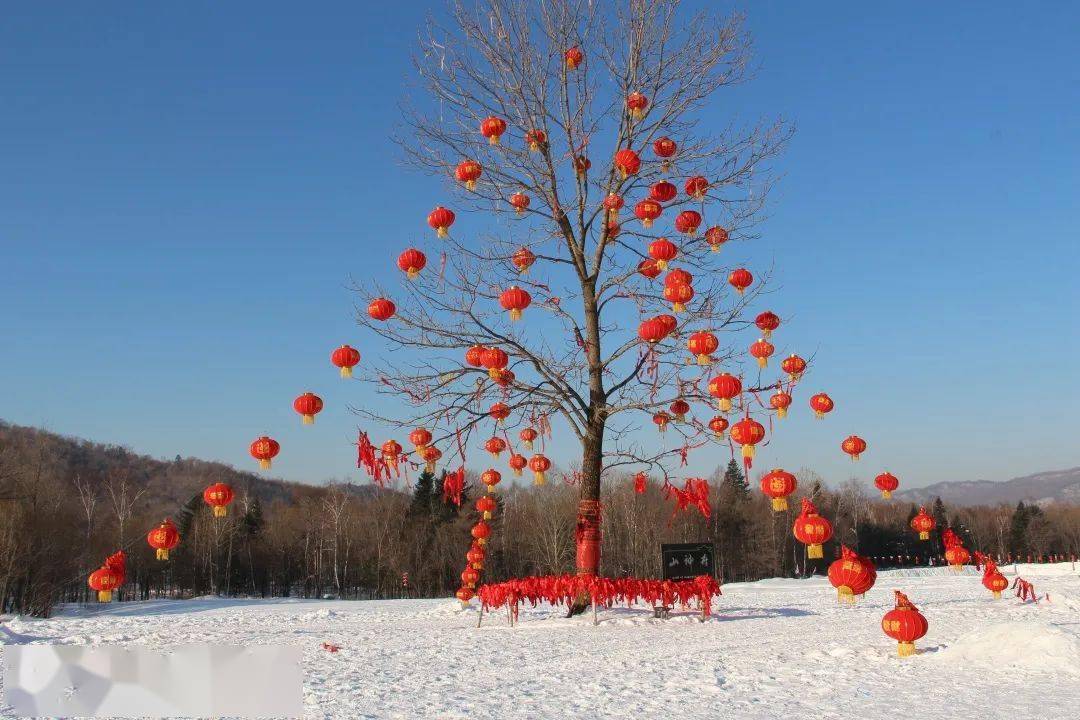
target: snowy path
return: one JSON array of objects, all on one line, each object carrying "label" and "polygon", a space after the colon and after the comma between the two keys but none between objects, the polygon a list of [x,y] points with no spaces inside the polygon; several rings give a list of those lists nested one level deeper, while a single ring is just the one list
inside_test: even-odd
[{"label": "snowy path", "polygon": [[[181,642],[219,642],[229,644],[298,644],[304,648],[306,718],[849,718],[1010,718],[1017,715],[1047,719],[1076,717],[1080,706],[1080,576],[1065,565],[1020,567],[1018,572],[1051,598],[1051,604],[1025,605],[1009,595],[994,602],[973,569],[959,576],[944,569],[881,572],[872,592],[854,607],[837,606],[834,591],[824,579],[764,581],[726,586],[710,621],[702,624],[690,613],[660,622],[644,609],[603,611],[595,628],[589,616],[567,620],[551,609],[522,610],[520,625],[508,628],[504,613],[489,615],[476,630],[476,611],[446,600],[357,602],[197,600],[152,602],[69,609],[49,620],[11,619],[0,626],[0,643],[127,643],[159,647]],[[930,628],[915,658],[900,660],[878,623],[891,604],[893,588],[906,592],[928,618]],[[324,641],[343,647],[334,655],[320,648]]]}]

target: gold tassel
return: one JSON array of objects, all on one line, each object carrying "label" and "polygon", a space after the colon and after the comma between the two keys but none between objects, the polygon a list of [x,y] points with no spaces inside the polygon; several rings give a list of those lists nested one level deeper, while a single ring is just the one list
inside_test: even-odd
[{"label": "gold tassel", "polygon": [[219,506],[214,506],[213,511],[213,515],[216,517],[225,517],[227,514],[227,510],[225,506]]},{"label": "gold tassel", "polygon": [[920,532],[919,534],[920,540],[929,540],[930,536],[930,532]]},{"label": "gold tassel", "polygon": [[807,557],[811,559],[819,559],[823,558],[823,549],[821,544],[811,544],[807,546]]},{"label": "gold tassel", "polygon": [[995,599],[1000,599],[1001,597],[1001,591],[992,591],[993,597]]},{"label": "gold tassel", "polygon": [[520,320],[522,316],[522,310],[515,308],[509,311],[510,319],[515,322]]},{"label": "gold tassel", "polygon": [[732,408],[732,403],[730,398],[719,398],[719,409],[723,412],[729,412]]},{"label": "gold tassel", "polygon": [[787,416],[788,410],[785,406],[777,409],[777,415],[778,419],[783,419]]},{"label": "gold tassel", "polygon": [[898,642],[898,657],[909,657],[916,654],[915,646],[913,642]]},{"label": "gold tassel", "polygon": [[780,512],[788,510],[789,506],[786,497],[779,497],[777,498],[772,498],[772,509],[776,512]]},{"label": "gold tassel", "polygon": [[340,374],[341,378],[352,378],[352,368],[347,366],[340,368]]},{"label": "gold tassel", "polygon": [[542,486],[546,484],[546,479],[545,472],[541,471],[534,471],[534,484],[537,486]]},{"label": "gold tassel", "polygon": [[448,236],[448,232],[446,227],[438,227],[437,230],[437,237],[444,238]]},{"label": "gold tassel", "polygon": [[883,490],[882,492],[882,496],[884,499],[888,499],[892,497],[892,492],[887,490]]},{"label": "gold tassel", "polygon": [[112,591],[108,590],[103,590],[98,592],[98,598],[99,602],[106,603],[111,602],[112,596]]},{"label": "gold tassel", "polygon": [[260,468],[266,470],[271,468],[271,460],[267,459],[260,459],[259,462]]},{"label": "gold tassel", "polygon": [[469,180],[465,182],[466,189],[470,191],[471,191],[475,190],[476,184],[475,180]]},{"label": "gold tassel", "polygon": [[306,414],[302,416],[302,424],[307,425],[314,425],[314,416]]},{"label": "gold tassel", "polygon": [[759,368],[763,368],[767,367],[767,363],[768,361],[766,357],[758,357],[757,362],[759,366]]}]

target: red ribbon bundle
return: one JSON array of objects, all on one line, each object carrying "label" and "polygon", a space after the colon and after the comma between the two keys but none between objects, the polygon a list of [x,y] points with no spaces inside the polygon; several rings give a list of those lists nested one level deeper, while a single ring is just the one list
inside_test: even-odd
[{"label": "red ribbon bundle", "polygon": [[665,499],[675,498],[676,506],[672,514],[673,519],[676,512],[685,510],[691,506],[696,507],[704,518],[710,519],[712,510],[709,498],[709,486],[707,480],[700,478],[688,478],[683,488],[681,489],[669,484],[664,487]]}]

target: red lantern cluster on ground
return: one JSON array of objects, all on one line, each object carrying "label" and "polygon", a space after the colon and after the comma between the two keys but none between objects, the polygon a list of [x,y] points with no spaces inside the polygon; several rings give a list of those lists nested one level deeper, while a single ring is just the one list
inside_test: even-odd
[{"label": "red lantern cluster on ground", "polygon": [[250,444],[249,451],[252,457],[259,461],[260,468],[265,470],[271,468],[273,458],[279,454],[280,450],[280,444],[275,440],[267,436],[262,436]]},{"label": "red lantern cluster on ground", "polygon": [[353,369],[360,361],[361,357],[359,352],[347,344],[341,346],[332,352],[331,357],[331,361],[334,366],[338,367],[342,378],[350,378],[353,374]]},{"label": "red lantern cluster on ground", "polygon": [[302,424],[309,425],[314,424],[315,419],[315,415],[322,411],[323,407],[323,402],[320,397],[310,392],[305,392],[294,400],[293,407],[296,412],[301,415],[302,420]]},{"label": "red lantern cluster on ground", "polygon": [[458,164],[455,170],[455,176],[457,180],[465,185],[466,189],[471,191],[475,189],[476,181],[482,176],[482,167],[480,163],[473,160],[466,160]]},{"label": "red lantern cluster on ground", "polygon": [[677,231],[688,236],[695,236],[702,222],[702,217],[697,211],[691,210],[684,210],[677,215],[674,224]]},{"label": "red lantern cluster on ground", "polygon": [[489,144],[494,145],[500,144],[500,138],[507,128],[507,124],[505,120],[496,116],[489,116],[482,121],[480,127],[481,134],[488,139]]},{"label": "red lantern cluster on ground", "polygon": [[394,303],[386,298],[379,297],[374,299],[369,303],[368,310],[368,315],[373,319],[377,321],[385,321],[393,317],[396,311],[396,307]]},{"label": "red lantern cluster on ground", "polygon": [[503,292],[500,297],[500,303],[503,309],[507,310],[512,321],[517,321],[521,319],[523,311],[531,304],[531,295],[523,289],[517,286],[512,286]]},{"label": "red lantern cluster on ground", "polygon": [[869,558],[861,556],[843,544],[841,550],[841,557],[831,563],[828,569],[828,578],[830,582],[837,590],[839,602],[854,603],[856,596],[863,595],[870,590],[876,581],[876,568]]},{"label": "red lantern cluster on ground", "polygon": [[886,471],[875,477],[874,483],[877,489],[881,491],[882,498],[887,499],[891,497],[893,492],[898,488],[899,484],[898,478]]},{"label": "red lantern cluster on ground", "polygon": [[867,442],[857,435],[849,435],[841,444],[841,449],[851,457],[852,461],[857,461],[862,453],[866,451],[867,447]]},{"label": "red lantern cluster on ground", "polygon": [[969,551],[963,547],[962,541],[951,528],[946,528],[942,534],[942,540],[945,547],[945,558],[949,566],[955,571],[960,571],[964,565],[968,563],[971,557]]},{"label": "red lantern cluster on ground", "polygon": [[809,499],[803,498],[800,515],[796,519],[793,526],[793,534],[798,541],[806,545],[807,557],[811,559],[819,559],[823,557],[822,545],[832,537],[833,530],[830,522],[818,514],[816,507]]},{"label": "red lantern cluster on ground", "polygon": [[797,480],[795,475],[782,469],[774,469],[762,476],[760,486],[762,492],[771,499],[771,505],[774,512],[782,512],[787,510],[789,506],[787,499],[797,488]]},{"label": "red lantern cluster on ground", "polygon": [[834,408],[834,401],[825,393],[818,393],[811,397],[809,403],[817,419],[823,419],[827,413],[831,412]]},{"label": "red lantern cluster on ground", "polygon": [[234,493],[231,487],[224,483],[216,483],[209,486],[204,490],[203,497],[205,503],[213,509],[213,515],[216,517],[225,517],[227,514],[227,506],[234,500]]},{"label": "red lantern cluster on ground", "polygon": [[178,531],[174,523],[170,519],[166,519],[158,526],[147,533],[147,542],[156,552],[156,559],[160,561],[167,561],[169,558],[169,552],[179,544],[180,538]]},{"label": "red lantern cluster on ground", "polygon": [[719,341],[713,333],[707,332],[695,332],[688,337],[687,344],[688,349],[695,358],[698,365],[705,366],[711,364],[711,355],[719,348]]},{"label": "red lantern cluster on ground", "polygon": [[899,591],[894,591],[896,604],[895,608],[886,613],[881,622],[883,632],[889,637],[898,642],[898,656],[907,657],[915,654],[915,641],[923,637],[928,630],[928,624],[926,619],[910,601],[905,594]]},{"label": "red lantern cluster on ground", "polygon": [[750,355],[756,359],[759,367],[763,369],[768,366],[768,358],[775,352],[775,347],[768,341],[763,338],[756,341],[750,345],[749,350]]},{"label": "red lantern cluster on ground", "polygon": [[708,391],[711,396],[717,398],[719,409],[723,412],[729,412],[733,406],[733,400],[742,393],[742,384],[739,378],[725,372],[717,375],[710,380],[708,386]]},{"label": "red lantern cluster on ground", "polygon": [[437,236],[441,238],[447,237],[449,229],[455,221],[455,214],[450,210],[442,206],[436,206],[429,214],[427,219],[429,226],[436,230]]},{"label": "red lantern cluster on ground", "polygon": [[925,541],[930,539],[930,533],[936,528],[936,522],[932,516],[927,513],[924,507],[920,507],[918,513],[914,516],[910,522],[910,527],[919,534],[919,539]]}]

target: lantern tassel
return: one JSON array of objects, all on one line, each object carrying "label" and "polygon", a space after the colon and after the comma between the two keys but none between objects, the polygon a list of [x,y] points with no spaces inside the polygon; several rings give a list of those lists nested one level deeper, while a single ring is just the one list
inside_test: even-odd
[{"label": "lantern tassel", "polygon": [[777,419],[784,419],[787,415],[788,411],[786,407],[782,407],[777,409]]},{"label": "lantern tassel", "polygon": [[732,403],[730,398],[720,398],[719,403],[719,409],[723,412],[729,412],[732,408]]},{"label": "lantern tassel", "polygon": [[340,378],[352,378],[352,367],[345,366],[340,368]]},{"label": "lantern tassel", "polygon": [[919,534],[920,540],[929,540],[930,536],[930,532],[920,532]]},{"label": "lantern tassel", "polygon": [[302,416],[302,424],[306,425],[310,425],[314,424],[314,416],[306,414]]},{"label": "lantern tassel", "polygon": [[225,517],[227,514],[227,510],[225,506],[216,505],[213,509],[213,515],[216,517]]},{"label": "lantern tassel", "polygon": [[520,320],[522,316],[522,310],[515,308],[509,311],[510,319],[515,322]]},{"label": "lantern tassel", "polygon": [[772,498],[771,505],[772,503],[772,509],[776,512],[780,512],[788,510],[789,506],[786,497],[778,497],[776,498]]},{"label": "lantern tassel", "polygon": [[915,655],[916,652],[914,642],[898,642],[898,657],[909,657]]},{"label": "lantern tassel", "polygon": [[98,592],[98,598],[99,602],[106,603],[111,602],[112,596],[112,592],[108,590],[103,590]]},{"label": "lantern tassel", "polygon": [[807,557],[811,559],[819,559],[823,558],[823,549],[821,544],[811,544],[807,546]]},{"label": "lantern tassel", "polygon": [[268,459],[260,459],[259,461],[260,469],[267,470],[271,468],[271,461]]},{"label": "lantern tassel", "polygon": [[888,499],[892,497],[892,492],[887,490],[883,490],[882,492],[882,496],[884,499]]},{"label": "lantern tassel", "polygon": [[545,472],[541,471],[534,471],[534,484],[537,486],[542,486],[546,484],[546,477]]}]

